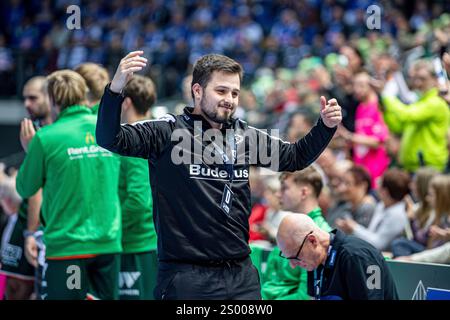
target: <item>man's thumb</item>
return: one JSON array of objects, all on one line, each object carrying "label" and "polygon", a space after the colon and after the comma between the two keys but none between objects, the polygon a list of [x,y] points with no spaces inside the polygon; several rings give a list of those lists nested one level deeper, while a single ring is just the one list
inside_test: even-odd
[{"label": "man's thumb", "polygon": [[326,98],[323,96],[320,97],[321,110],[324,110],[326,106]]}]

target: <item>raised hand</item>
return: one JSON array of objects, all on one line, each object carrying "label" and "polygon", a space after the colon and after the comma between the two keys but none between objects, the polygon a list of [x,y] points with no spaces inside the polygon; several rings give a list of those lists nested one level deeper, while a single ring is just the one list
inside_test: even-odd
[{"label": "raised hand", "polygon": [[341,108],[338,103],[336,99],[332,98],[333,99],[328,100],[328,104],[325,97],[321,95],[320,99],[321,107],[321,111],[320,113],[322,120],[326,126],[332,128],[337,126],[342,120],[342,113]]},{"label": "raised hand", "polygon": [[24,118],[21,123],[20,137],[20,141],[23,148],[26,153],[28,150],[28,146],[32,139],[36,133],[32,122],[30,119]]},{"label": "raised hand", "polygon": [[125,86],[132,77],[134,72],[140,71],[145,67],[147,63],[147,59],[140,56],[145,52],[141,51],[132,51],[122,59],[117,69],[110,86],[110,90],[116,93],[120,93]]}]

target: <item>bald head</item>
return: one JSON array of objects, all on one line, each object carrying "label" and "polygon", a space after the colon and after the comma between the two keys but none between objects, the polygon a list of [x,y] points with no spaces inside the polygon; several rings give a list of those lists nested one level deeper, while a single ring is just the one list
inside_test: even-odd
[{"label": "bald head", "polygon": [[327,249],[329,245],[330,237],[328,233],[320,229],[309,216],[302,214],[288,214],[282,221],[279,227],[277,235],[277,243],[284,257],[289,257],[291,266],[294,267],[299,266],[309,271],[311,271],[315,269],[326,260],[327,253]]},{"label": "bald head", "polygon": [[287,214],[284,218],[280,224],[277,235],[277,243],[283,242],[284,243],[289,242],[293,242],[298,243],[298,240],[301,239],[307,234],[312,231],[320,230],[314,222],[310,217],[304,214]]},{"label": "bald head", "polygon": [[24,88],[27,87],[34,87],[43,92],[45,92],[45,87],[46,77],[42,76],[36,76],[31,78],[25,83]]}]

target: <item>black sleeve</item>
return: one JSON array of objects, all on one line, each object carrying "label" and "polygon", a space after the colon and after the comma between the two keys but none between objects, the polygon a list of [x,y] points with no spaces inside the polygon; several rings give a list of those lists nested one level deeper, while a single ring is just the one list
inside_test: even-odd
[{"label": "black sleeve", "polygon": [[96,128],[96,137],[98,145],[110,151],[121,155],[139,157],[147,159],[151,157],[156,159],[168,143],[170,143],[170,137],[175,119],[173,116],[169,115],[161,119],[144,121],[133,124],[120,125],[121,106],[124,99],[122,95],[111,92],[108,85],[105,90],[100,103]]},{"label": "black sleeve", "polygon": [[253,135],[257,140],[253,142],[257,147],[257,154],[251,157],[251,162],[257,166],[266,167],[276,171],[292,171],[301,170],[308,166],[316,160],[328,145],[337,129],[327,127],[322,121],[320,117],[316,124],[306,136],[294,143],[289,143],[282,140],[261,130],[250,127],[248,129],[254,131]]}]

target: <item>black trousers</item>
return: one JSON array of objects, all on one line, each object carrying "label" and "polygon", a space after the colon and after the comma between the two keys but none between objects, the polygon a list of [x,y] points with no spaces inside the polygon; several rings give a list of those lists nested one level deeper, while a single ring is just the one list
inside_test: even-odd
[{"label": "black trousers", "polygon": [[155,300],[261,300],[259,273],[252,263],[250,258],[249,257],[239,262],[234,261],[212,266],[195,264],[159,262],[157,284],[154,291]]}]

